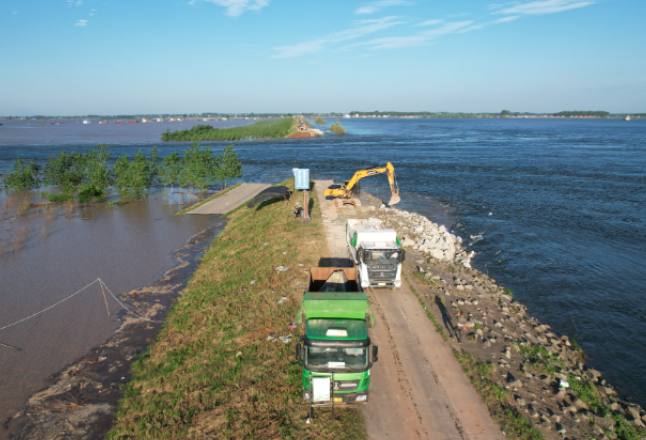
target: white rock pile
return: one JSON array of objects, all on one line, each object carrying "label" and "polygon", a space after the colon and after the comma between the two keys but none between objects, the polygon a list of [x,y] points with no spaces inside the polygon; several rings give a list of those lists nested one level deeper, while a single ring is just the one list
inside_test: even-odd
[{"label": "white rock pile", "polygon": [[409,248],[423,252],[440,261],[444,262],[461,264],[465,267],[471,268],[471,260],[476,252],[467,253],[464,247],[462,238],[451,234],[444,225],[439,225],[418,214],[381,205],[381,208],[369,207],[370,210],[376,211],[376,216],[384,222],[383,228],[395,229],[402,242],[402,247]]}]

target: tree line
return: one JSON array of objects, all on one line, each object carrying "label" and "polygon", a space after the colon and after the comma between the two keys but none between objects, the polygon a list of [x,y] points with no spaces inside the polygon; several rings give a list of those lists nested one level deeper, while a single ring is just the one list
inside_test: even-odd
[{"label": "tree line", "polygon": [[169,130],[162,134],[162,141],[232,141],[244,139],[277,139],[286,137],[295,124],[295,118],[282,118],[273,120],[261,121],[250,125],[237,127],[220,129],[209,125],[197,125],[189,129],[176,131],[172,132]]},{"label": "tree line", "polygon": [[102,197],[110,185],[126,200],[132,201],[145,197],[148,189],[154,185],[169,187],[187,188],[191,191],[205,192],[208,186],[218,182],[224,189],[228,181],[242,176],[242,166],[232,145],[225,147],[221,155],[215,155],[209,146],[201,147],[198,142],[194,142],[182,157],[175,151],[162,158],[159,154],[157,147],[153,147],[148,157],[139,150],[132,159],[125,154],[117,159],[111,167],[108,162],[110,155],[107,145],[103,144],[96,149],[90,149],[83,153],[63,151],[49,157],[44,167],[38,165],[34,159],[26,161],[19,156],[14,163],[14,169],[3,181],[4,187],[11,190],[22,191],[48,186],[59,188],[65,197],[53,194],[47,196],[53,201],[69,198],[76,191],[79,202],[84,203],[95,197]]},{"label": "tree line", "polygon": [[606,118],[609,116],[609,112],[605,111],[563,111],[554,114],[554,116],[569,117],[579,117],[583,116],[588,117],[595,117]]}]

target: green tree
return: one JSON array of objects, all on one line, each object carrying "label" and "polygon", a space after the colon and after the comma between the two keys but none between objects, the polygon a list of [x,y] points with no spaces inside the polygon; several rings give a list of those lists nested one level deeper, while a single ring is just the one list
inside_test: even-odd
[{"label": "green tree", "polygon": [[58,156],[53,155],[49,157],[44,169],[44,182],[46,185],[57,186],[61,188],[62,192],[67,193],[71,193],[77,187],[82,184],[85,178],[86,158],[80,153],[73,152],[68,154],[67,152],[61,151]]},{"label": "green tree", "polygon": [[172,194],[175,185],[180,183],[182,172],[182,163],[178,152],[174,152],[163,158],[161,166],[159,170],[159,178],[162,185],[166,186],[170,185]]},{"label": "green tree", "polygon": [[232,144],[224,148],[222,155],[220,157],[220,163],[219,172],[217,175],[217,180],[221,182],[223,189],[226,188],[227,181],[238,178],[242,176],[242,165],[237,156],[234,150],[234,145]]},{"label": "green tree", "polygon": [[214,160],[211,147],[205,147],[203,151],[200,146],[199,142],[194,142],[186,152],[182,162],[183,169],[182,176],[182,186],[188,186],[191,192],[196,188],[200,192],[204,192],[207,188],[209,184],[213,181],[215,172]]},{"label": "green tree", "polygon": [[155,182],[160,180],[160,175],[162,171],[163,164],[162,163],[162,158],[160,157],[158,147],[154,146],[151,150],[150,157],[150,176],[151,182]]},{"label": "green tree", "polygon": [[141,151],[137,151],[133,161],[129,162],[126,154],[118,158],[114,167],[114,186],[122,197],[128,200],[137,200],[146,196],[146,190],[151,186],[150,171],[150,161],[145,157]]},{"label": "green tree", "polygon": [[40,187],[40,181],[38,177],[40,170],[40,166],[37,165],[34,159],[29,160],[29,162],[25,162],[19,155],[14,164],[14,170],[3,181],[5,188],[21,191]]},{"label": "green tree", "polygon": [[98,146],[98,150],[91,149],[86,152],[85,157],[85,166],[84,179],[79,188],[78,198],[81,203],[87,202],[93,197],[99,197],[103,195],[110,182],[110,171],[108,165],[108,159],[110,155],[106,143]]},{"label": "green tree", "polygon": [[503,110],[500,115],[502,116],[500,117],[506,117],[511,115],[511,112],[508,110]]}]

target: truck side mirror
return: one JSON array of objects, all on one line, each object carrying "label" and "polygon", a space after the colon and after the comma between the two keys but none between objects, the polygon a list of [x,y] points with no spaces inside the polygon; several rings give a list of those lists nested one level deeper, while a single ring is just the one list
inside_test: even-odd
[{"label": "truck side mirror", "polygon": [[299,361],[301,360],[302,354],[302,347],[300,343],[297,344],[295,349],[296,353],[296,360]]},{"label": "truck side mirror", "polygon": [[403,250],[399,251],[401,252],[400,257],[400,263],[404,263],[406,255],[406,252]]},{"label": "truck side mirror", "polygon": [[378,360],[378,346],[373,346],[372,349],[372,354],[373,362],[377,362]]}]

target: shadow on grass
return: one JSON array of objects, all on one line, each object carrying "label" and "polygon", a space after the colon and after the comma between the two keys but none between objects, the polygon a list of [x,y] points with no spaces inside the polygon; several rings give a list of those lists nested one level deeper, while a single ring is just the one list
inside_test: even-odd
[{"label": "shadow on grass", "polygon": [[457,334],[452,322],[451,317],[446,307],[439,299],[439,297],[436,297],[436,303],[442,315],[442,319],[444,325],[448,331],[450,337],[457,337]]}]

